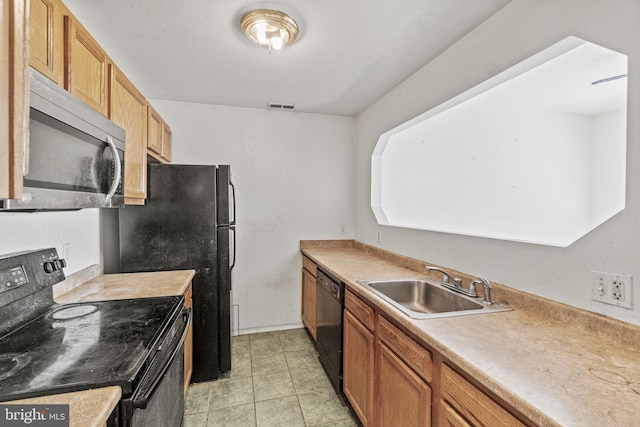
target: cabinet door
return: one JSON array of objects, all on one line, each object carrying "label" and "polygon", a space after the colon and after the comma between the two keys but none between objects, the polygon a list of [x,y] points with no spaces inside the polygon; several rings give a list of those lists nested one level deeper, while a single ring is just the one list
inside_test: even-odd
[{"label": "cabinet door", "polygon": [[303,269],[302,286],[302,321],[307,328],[315,341],[317,338],[317,332],[316,328],[317,322],[317,282],[315,277],[305,269]]},{"label": "cabinet door", "polygon": [[64,7],[59,0],[30,0],[29,41],[30,54],[29,61],[31,66],[61,86],[64,85],[64,15],[63,11]]},{"label": "cabinet door", "polygon": [[124,129],[126,133],[125,166],[124,177],[124,191],[126,203],[139,204],[138,200],[143,203],[146,196],[146,164],[147,120],[147,103],[145,99],[115,65],[110,64],[110,83],[109,91],[110,99],[109,118]]},{"label": "cabinet door", "polygon": [[[193,321],[188,325],[187,334],[184,344],[184,393],[186,398],[186,396],[193,370]],[[184,294],[185,300],[184,307],[192,307],[192,285],[190,284]]]},{"label": "cabinet door", "polygon": [[98,44],[82,26],[69,16],[65,16],[65,59],[64,63],[65,77],[65,87],[68,91],[99,112],[106,116],[108,112],[107,97],[107,55]]},{"label": "cabinet door", "polygon": [[167,123],[163,121],[162,134],[162,153],[161,151],[162,158],[168,162],[171,162],[172,138],[172,133]]},{"label": "cabinet door", "polygon": [[376,370],[377,391],[376,400],[376,425],[380,427],[394,427],[398,426],[409,427],[420,427],[431,426],[431,391],[429,386],[419,377],[385,345],[379,341],[377,347]]},{"label": "cabinet door", "polygon": [[374,335],[360,322],[354,316],[349,310],[345,310],[343,320],[343,391],[364,427],[372,425],[374,390],[374,368],[375,346]]},{"label": "cabinet door", "polygon": [[0,198],[18,198],[22,197],[23,177],[27,172],[28,126],[29,103],[28,98],[29,82],[27,74],[28,70],[28,34],[28,6],[24,0],[1,1],[0,30]]},{"label": "cabinet door", "polygon": [[162,153],[163,120],[155,110],[150,104],[148,107],[148,124],[147,147],[149,150],[159,155],[163,154]]}]

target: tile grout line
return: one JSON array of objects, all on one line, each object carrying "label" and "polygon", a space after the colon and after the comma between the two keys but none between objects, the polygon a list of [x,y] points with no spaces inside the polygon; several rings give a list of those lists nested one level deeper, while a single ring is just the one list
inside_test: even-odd
[{"label": "tile grout line", "polygon": [[[296,358],[292,359],[287,357],[288,354],[295,353],[295,351],[287,352],[286,349],[288,342],[280,331],[272,337],[276,339],[277,347],[278,353],[283,355],[286,368],[281,374],[288,376],[292,386],[292,394],[285,396],[277,396],[262,400],[260,402],[266,402],[283,398],[291,398],[295,397],[304,427],[318,426],[318,423],[313,424],[305,415],[302,404],[301,397],[310,394],[324,390],[325,387],[310,390],[305,387],[298,389],[294,383],[291,362],[297,360]],[[248,349],[248,353],[247,357],[249,364],[247,372],[251,379],[251,384],[253,415],[253,419],[256,426],[258,426],[256,385],[256,372],[253,366],[254,356],[258,356],[259,351],[265,346],[259,345],[252,348],[251,343],[257,344],[260,339],[252,339],[249,336],[247,340]],[[204,416],[204,424],[200,427],[207,427],[213,404],[214,388],[215,388],[213,383],[209,385],[207,396],[206,412]],[[293,349],[298,349],[297,351],[301,353],[304,352],[298,348],[300,343],[297,336],[290,336],[294,343]],[[344,418],[335,419],[329,422],[334,423],[353,418],[349,414],[345,414]],[[310,341],[306,343],[309,349],[314,349],[313,343]],[[240,378],[228,378],[224,380],[239,380],[246,377],[246,375]],[[238,404],[226,407],[227,408],[244,405],[245,404]],[[295,372],[303,372],[307,370],[303,369],[299,369]],[[272,373],[266,373],[262,375],[269,375]],[[272,353],[267,350],[267,355]],[[268,344],[265,348],[270,348]]]}]

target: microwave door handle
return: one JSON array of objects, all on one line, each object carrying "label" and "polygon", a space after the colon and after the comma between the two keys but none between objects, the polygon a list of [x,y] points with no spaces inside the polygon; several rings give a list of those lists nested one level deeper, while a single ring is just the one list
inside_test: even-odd
[{"label": "microwave door handle", "polygon": [[106,196],[105,203],[110,203],[111,199],[116,192],[122,178],[121,173],[121,164],[119,156],[117,149],[110,136],[106,136],[106,141],[112,152],[114,158],[115,164],[115,174],[114,179],[108,192]]}]

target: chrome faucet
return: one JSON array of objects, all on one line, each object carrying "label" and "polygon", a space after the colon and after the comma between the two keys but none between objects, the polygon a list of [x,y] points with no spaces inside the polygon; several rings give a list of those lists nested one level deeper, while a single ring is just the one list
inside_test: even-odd
[{"label": "chrome faucet", "polygon": [[439,272],[443,274],[442,286],[452,290],[459,293],[472,297],[477,297],[478,295],[472,281],[468,289],[467,289],[462,286],[462,279],[457,277],[452,276],[451,274],[446,271],[434,266],[426,266],[425,268],[426,272],[435,271]]},{"label": "chrome faucet", "polygon": [[478,275],[477,279],[473,280],[470,285],[470,287],[475,287],[476,284],[482,284],[483,286],[483,303],[486,304],[493,304],[493,303],[491,299],[491,286],[488,280],[482,276]]}]

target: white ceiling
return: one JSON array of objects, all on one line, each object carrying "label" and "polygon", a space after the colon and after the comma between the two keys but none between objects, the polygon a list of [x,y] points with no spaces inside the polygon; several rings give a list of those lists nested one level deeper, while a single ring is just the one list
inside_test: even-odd
[{"label": "white ceiling", "polygon": [[[268,103],[295,104],[295,111],[355,116],[512,0],[311,0],[251,1],[223,0],[63,0],[69,9],[91,33],[134,84],[149,98],[244,107],[265,108]],[[246,12],[258,8],[278,9],[289,14],[300,25],[300,36],[293,45],[269,55],[267,50],[250,43],[239,30],[239,21]]]}]

